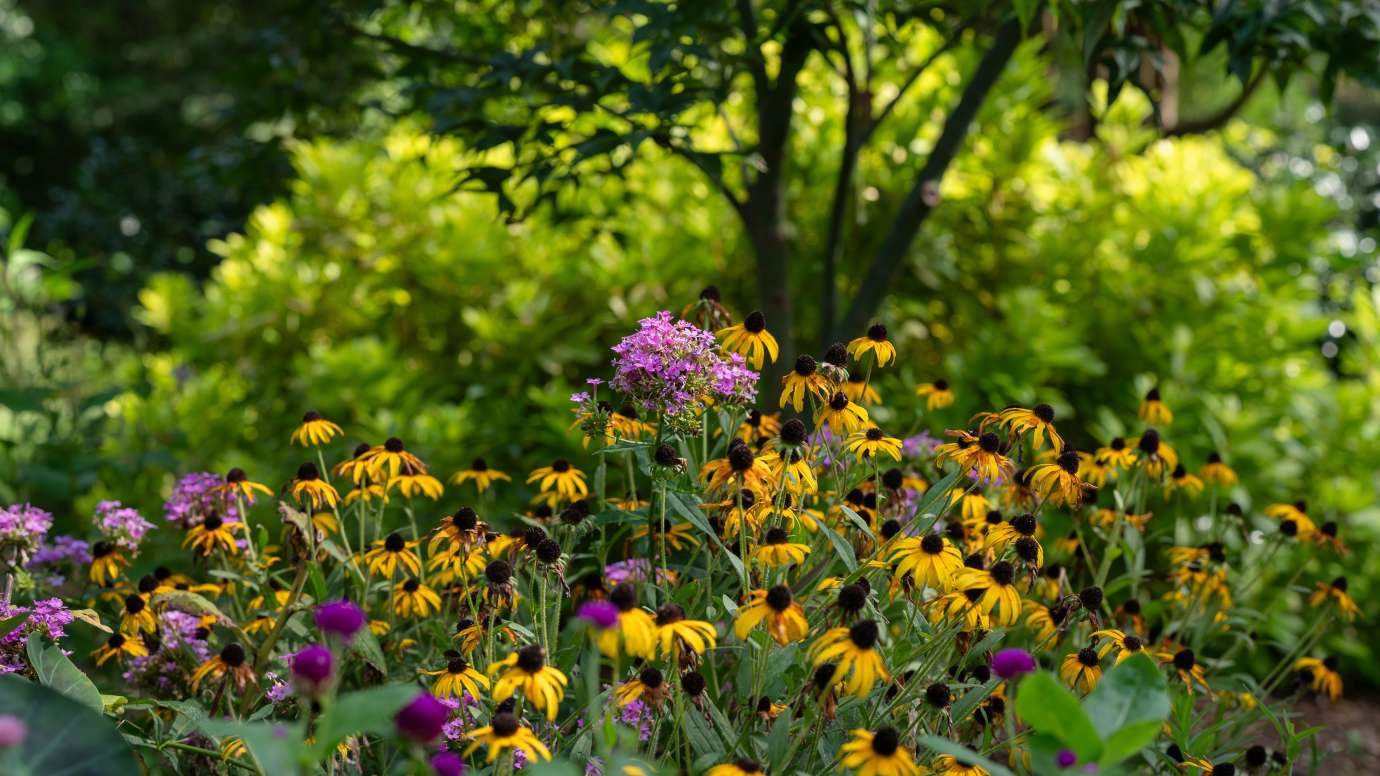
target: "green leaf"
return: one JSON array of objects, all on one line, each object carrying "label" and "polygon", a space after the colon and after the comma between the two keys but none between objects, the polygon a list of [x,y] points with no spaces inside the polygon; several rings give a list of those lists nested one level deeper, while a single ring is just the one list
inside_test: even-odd
[{"label": "green leaf", "polygon": [[7,618],[0,620],[0,640],[20,627],[29,617],[29,612],[24,612]]},{"label": "green leaf", "polygon": [[1024,722],[1037,731],[1049,733],[1075,752],[1081,761],[1096,761],[1102,754],[1102,738],[1076,697],[1049,672],[1042,671],[1028,675],[1019,685],[1016,703],[1017,713]]},{"label": "green leaf", "polygon": [[99,713],[104,709],[101,694],[92,681],[65,656],[60,648],[53,646],[44,647],[42,635],[35,633],[30,635],[27,644],[28,658],[40,682]]},{"label": "green leaf", "polygon": [[301,765],[309,754],[305,741],[305,732],[300,723],[272,722],[243,722],[231,720],[204,720],[200,726],[205,732],[218,738],[235,737],[243,742],[264,773],[272,775],[301,773]]},{"label": "green leaf", "polygon": [[341,741],[351,735],[360,733],[387,734],[394,730],[394,715],[419,694],[419,689],[414,685],[392,684],[354,692],[340,697],[323,714],[317,724],[316,733],[317,759],[321,759]]},{"label": "green leaf", "polygon": [[790,732],[792,717],[789,707],[779,715],[773,724],[767,738],[767,760],[770,765],[770,772],[777,772],[782,768],[792,749]]},{"label": "green leaf", "polygon": [[1107,737],[1104,743],[1104,750],[1099,764],[1104,767],[1112,766],[1139,752],[1154,741],[1162,730],[1162,723],[1150,721],[1127,724]]},{"label": "green leaf", "polygon": [[[1136,752],[1154,737],[1153,733],[1167,717],[1170,710],[1170,702],[1165,680],[1149,656],[1141,654],[1124,661],[1104,674],[1095,688],[1085,700],[1083,706],[1101,737],[1108,740],[1109,746],[1102,756],[1103,764],[1113,764]],[[1148,726],[1152,731],[1150,737],[1141,740],[1143,726]],[[1113,751],[1110,744],[1115,737],[1118,744],[1118,751]]]},{"label": "green leaf", "polygon": [[165,607],[186,613],[201,615],[212,615],[217,617],[220,622],[227,623],[232,622],[209,600],[195,592],[180,590],[174,590],[155,595],[152,602],[155,608]]},{"label": "green leaf", "polygon": [[140,771],[127,742],[111,723],[99,713],[51,688],[32,683],[13,675],[2,675],[0,679],[0,714],[14,715],[24,722],[29,732],[23,743],[8,755],[10,763],[19,766],[20,772],[46,776],[85,776],[91,774],[106,776],[138,776]]},{"label": "green leaf", "polygon": [[835,551],[843,561],[849,572],[856,570],[858,564],[854,550],[850,543],[836,532],[826,522],[820,521],[818,525],[820,530],[828,539],[833,546]]},{"label": "green leaf", "polygon": [[356,633],[350,645],[350,652],[363,660],[383,676],[387,678],[387,663],[377,639],[370,628],[366,626]]},{"label": "green leaf", "polygon": [[949,755],[983,767],[993,776],[1015,776],[1009,769],[965,747],[947,739],[932,735],[924,735],[917,740],[920,745],[937,752]]},{"label": "green leaf", "polygon": [[[927,514],[939,515],[949,504],[947,500],[950,491],[963,475],[963,471],[959,469],[945,476],[931,486],[925,493],[915,509],[914,515],[917,519]],[[939,504],[943,501],[942,508]]]},{"label": "green leaf", "polygon": [[548,762],[538,761],[530,762],[522,768],[522,773],[526,776],[579,776],[584,772],[572,764],[563,759],[556,759]]}]

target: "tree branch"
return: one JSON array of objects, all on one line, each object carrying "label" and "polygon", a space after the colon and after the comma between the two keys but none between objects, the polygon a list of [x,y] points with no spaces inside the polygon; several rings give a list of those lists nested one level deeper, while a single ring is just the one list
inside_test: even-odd
[{"label": "tree branch", "polygon": [[1179,122],[1171,127],[1161,127],[1162,134],[1167,137],[1179,137],[1195,134],[1200,134],[1219,129],[1229,122],[1245,105],[1263,82],[1269,71],[1267,67],[1262,67],[1243,87],[1239,96],[1214,114],[1202,118]]},{"label": "tree branch", "polygon": [[957,104],[947,117],[939,138],[918,175],[917,181],[903,202],[888,232],[871,261],[846,316],[835,331],[836,335],[861,331],[878,309],[922,224],[936,204],[938,187],[948,167],[958,152],[977,113],[1021,42],[1022,32],[1018,21],[1010,20],[1001,26],[989,50],[985,53],[964,89]]}]

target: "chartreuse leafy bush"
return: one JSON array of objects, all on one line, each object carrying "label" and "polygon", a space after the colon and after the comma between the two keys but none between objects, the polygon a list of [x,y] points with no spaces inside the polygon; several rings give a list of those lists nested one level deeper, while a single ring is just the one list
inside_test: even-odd
[{"label": "chartreuse leafy bush", "polygon": [[[298,462],[287,472],[248,457],[221,474],[169,470],[179,481],[157,515],[102,501],[82,536],[57,536],[50,513],[21,503],[0,511],[0,550],[6,567],[0,651],[0,754],[15,773],[170,772],[579,774],[987,774],[1257,772],[1295,768],[1312,731],[1295,728],[1290,705],[1303,694],[1339,695],[1342,681],[1320,638],[1358,618],[1346,578],[1318,577],[1340,542],[1302,503],[1276,503],[1254,515],[1226,497],[1239,478],[1228,456],[1188,468],[1183,452],[1205,443],[1156,387],[1119,421],[1136,432],[1082,447],[1050,403],[1015,404],[946,422],[964,389],[937,379],[914,387],[915,409],[882,406],[875,383],[915,365],[883,323],[792,363],[781,382],[759,397],[758,373],[780,349],[761,313],[733,314],[709,288],[696,301],[645,319],[607,352],[611,362],[568,399],[573,454],[553,459],[486,454],[454,473],[430,466],[431,451],[394,434],[371,438],[311,407],[277,445]],[[1282,598],[1307,605],[1308,628],[1284,643],[1253,632]],[[1294,574],[1312,593],[1261,582],[1302,555]]]}]

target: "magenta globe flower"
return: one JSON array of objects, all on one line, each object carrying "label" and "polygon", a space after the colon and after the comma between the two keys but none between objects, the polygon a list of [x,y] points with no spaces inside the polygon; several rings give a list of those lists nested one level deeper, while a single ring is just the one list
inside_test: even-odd
[{"label": "magenta globe flower", "polygon": [[319,644],[306,646],[291,658],[291,670],[297,687],[310,694],[317,692],[328,684],[333,674],[333,655],[329,649]]},{"label": "magenta globe flower", "polygon": [[1034,657],[1027,650],[1016,648],[998,651],[991,660],[991,668],[1001,679],[1009,679],[1035,671],[1037,667]]},{"label": "magenta globe flower", "polygon": [[366,625],[366,619],[362,610],[348,599],[323,604],[316,609],[316,622],[319,628],[324,634],[336,636],[348,642]]},{"label": "magenta globe flower", "polygon": [[431,758],[430,765],[437,776],[462,776],[465,770],[465,765],[460,756],[452,752],[442,752]]},{"label": "magenta globe flower", "polygon": [[600,630],[607,630],[618,625],[619,617],[619,608],[609,601],[597,600],[585,603],[580,607],[577,616]]},{"label": "magenta globe flower", "polygon": [[424,743],[431,741],[440,736],[449,715],[449,708],[440,702],[427,692],[421,692],[410,703],[401,709],[395,717],[395,724],[401,734],[416,741]]}]

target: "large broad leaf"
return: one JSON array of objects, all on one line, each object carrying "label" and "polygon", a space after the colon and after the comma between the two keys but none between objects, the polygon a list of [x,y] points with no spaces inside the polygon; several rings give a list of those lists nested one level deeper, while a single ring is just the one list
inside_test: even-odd
[{"label": "large broad leaf", "polygon": [[13,776],[139,776],[140,770],[126,741],[110,722],[99,713],[51,688],[32,683],[12,675],[1,675],[0,680],[0,714],[14,715],[25,723],[29,733],[10,761],[20,768]]},{"label": "large broad leaf", "polygon": [[820,521],[819,529],[828,539],[833,546],[836,553],[843,561],[848,571],[853,572],[857,567],[857,559],[852,546],[826,523]]},{"label": "large broad leaf", "polygon": [[1170,711],[1170,703],[1165,680],[1149,656],[1141,654],[1124,661],[1104,674],[1096,687],[1084,702],[1084,708],[1101,737],[1109,743],[1101,757],[1104,764],[1111,764],[1130,756],[1149,743]]},{"label": "large broad leaf", "polygon": [[61,649],[55,646],[45,646],[42,637],[36,633],[30,635],[27,645],[27,651],[30,662],[40,682],[44,685],[48,686],[98,713],[102,712],[104,706],[100,692],[91,680],[64,655]]},{"label": "large broad leaf", "polygon": [[341,696],[323,713],[316,726],[316,746],[319,755],[323,755],[348,736],[360,733],[387,734],[394,729],[394,717],[405,705],[418,695],[419,689],[415,685],[393,684],[368,689]]},{"label": "large broad leaf", "polygon": [[1084,762],[1097,760],[1103,754],[1101,737],[1076,697],[1050,673],[1042,671],[1031,674],[1020,682],[1016,702],[1016,710],[1021,720],[1035,730],[1052,735],[1075,753]]},{"label": "large broad leaf", "polygon": [[310,755],[306,745],[304,731],[300,723],[270,722],[244,722],[232,720],[205,720],[199,725],[204,732],[221,739],[232,737],[241,739],[264,773],[285,776],[301,773],[301,765]]}]

